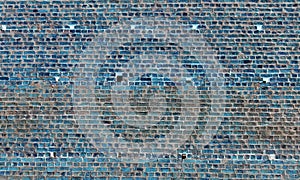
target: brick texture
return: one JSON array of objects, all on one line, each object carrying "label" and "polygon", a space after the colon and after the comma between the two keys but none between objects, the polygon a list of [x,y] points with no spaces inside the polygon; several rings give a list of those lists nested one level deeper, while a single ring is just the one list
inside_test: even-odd
[{"label": "brick texture", "polygon": [[179,179],[300,179],[300,82],[299,77],[300,5],[297,0],[252,0],[248,1],[226,0],[93,0],[23,0],[19,1],[5,0],[0,3],[0,179]]}]

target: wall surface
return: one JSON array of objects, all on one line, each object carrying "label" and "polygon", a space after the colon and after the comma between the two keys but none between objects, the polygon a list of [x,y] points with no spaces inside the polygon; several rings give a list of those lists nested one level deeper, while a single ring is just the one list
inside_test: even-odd
[{"label": "wall surface", "polygon": [[0,179],[273,179],[300,179],[300,71],[299,67],[300,19],[300,3],[296,0],[133,0],[35,0],[21,1],[1,0],[0,6]]}]

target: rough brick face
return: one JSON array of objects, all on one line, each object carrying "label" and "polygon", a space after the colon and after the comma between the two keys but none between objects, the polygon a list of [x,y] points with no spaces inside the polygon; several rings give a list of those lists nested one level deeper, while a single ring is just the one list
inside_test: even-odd
[{"label": "rough brick face", "polygon": [[152,0],[111,1],[103,0],[70,0],[66,1],[46,0],[15,1],[7,0],[0,3],[0,178],[7,179],[299,179],[300,114],[299,45],[299,2],[295,0],[241,1]]}]

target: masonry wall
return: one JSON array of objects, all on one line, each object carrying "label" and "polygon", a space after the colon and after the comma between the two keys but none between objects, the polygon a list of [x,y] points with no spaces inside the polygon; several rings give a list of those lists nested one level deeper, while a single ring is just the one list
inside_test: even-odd
[{"label": "masonry wall", "polygon": [[295,0],[253,0],[249,1],[223,0],[204,0],[132,1],[78,0],[71,1],[45,0],[14,1],[6,0],[0,3],[0,179],[299,179],[300,122],[299,37],[299,2]]}]

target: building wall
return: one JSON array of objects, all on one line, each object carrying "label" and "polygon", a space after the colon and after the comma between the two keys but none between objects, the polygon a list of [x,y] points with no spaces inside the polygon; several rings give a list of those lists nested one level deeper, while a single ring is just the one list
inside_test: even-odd
[{"label": "building wall", "polygon": [[254,0],[248,1],[226,0],[133,0],[129,1],[107,0],[39,0],[17,1],[5,0],[0,3],[0,179],[299,179],[300,122],[299,37],[299,2],[295,0]]}]

